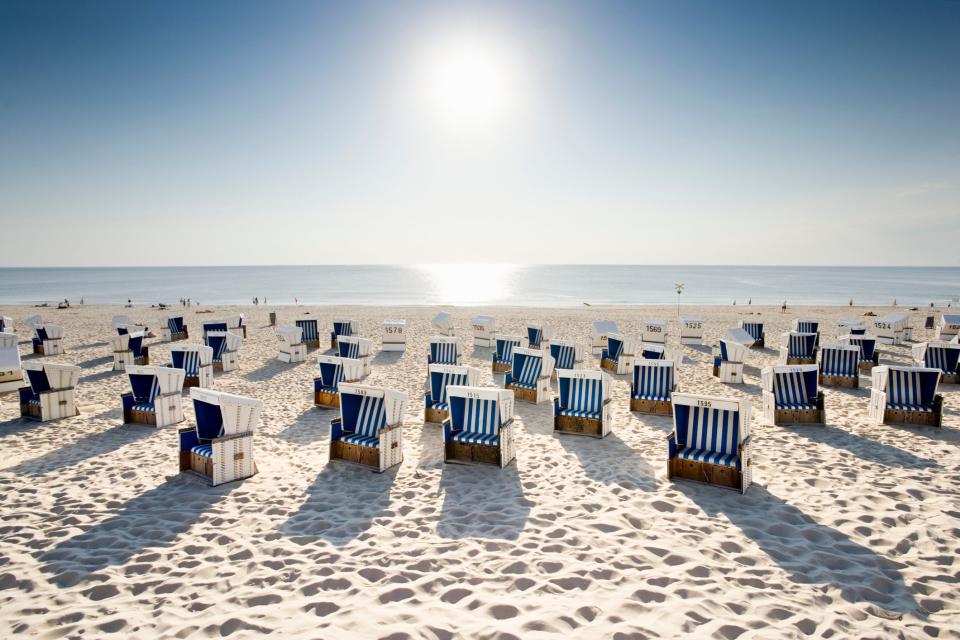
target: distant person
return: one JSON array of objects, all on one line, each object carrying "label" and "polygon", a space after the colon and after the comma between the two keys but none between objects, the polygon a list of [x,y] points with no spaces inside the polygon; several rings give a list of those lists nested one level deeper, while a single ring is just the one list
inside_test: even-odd
[{"label": "distant person", "polygon": [[748,301],[748,306],[752,305],[752,298],[749,298]]},{"label": "distant person", "polygon": [[737,302],[736,304],[736,300],[733,301],[733,306],[736,306]]},{"label": "distant person", "polygon": [[785,299],[781,307],[781,313],[785,313],[787,309],[787,302]]},{"label": "distant person", "polygon": [[267,304],[267,300],[268,299],[264,298],[264,301],[263,301],[265,305]]},{"label": "distant person", "polygon": [[895,298],[893,301],[893,306],[896,307],[897,305],[897,301]]}]

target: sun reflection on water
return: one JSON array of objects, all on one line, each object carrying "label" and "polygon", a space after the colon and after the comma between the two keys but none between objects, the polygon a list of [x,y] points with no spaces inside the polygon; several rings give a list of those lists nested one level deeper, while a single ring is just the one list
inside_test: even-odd
[{"label": "sun reflection on water", "polygon": [[456,264],[425,264],[416,266],[425,272],[433,284],[433,292],[438,304],[469,305],[481,305],[502,303],[510,299],[511,291],[511,276],[517,269],[517,265],[503,264],[480,264],[458,263]]}]

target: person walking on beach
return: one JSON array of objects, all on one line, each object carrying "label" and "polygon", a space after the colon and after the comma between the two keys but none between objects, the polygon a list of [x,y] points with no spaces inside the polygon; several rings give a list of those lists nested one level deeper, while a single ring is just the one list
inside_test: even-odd
[{"label": "person walking on beach", "polygon": [[784,301],[781,308],[781,313],[785,313],[787,309],[787,303],[785,299]]}]

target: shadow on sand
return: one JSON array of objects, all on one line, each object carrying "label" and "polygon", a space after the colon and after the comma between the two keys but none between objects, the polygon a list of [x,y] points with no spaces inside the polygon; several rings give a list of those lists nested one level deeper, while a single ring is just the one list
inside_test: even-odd
[{"label": "shadow on sand", "polygon": [[915,469],[939,468],[939,464],[936,460],[920,457],[908,451],[872,440],[839,428],[826,425],[790,425],[782,427],[806,439],[838,449],[842,449],[867,462],[882,464],[888,466]]},{"label": "shadow on sand", "polygon": [[330,421],[339,415],[339,410],[316,406],[312,406],[298,416],[289,426],[277,434],[277,438],[299,445],[307,445],[329,439],[329,433]]},{"label": "shadow on sand", "polygon": [[27,476],[42,476],[112,452],[122,447],[157,434],[158,430],[152,427],[131,425],[120,425],[104,431],[95,432],[65,444],[59,448],[34,458],[23,461],[12,467],[3,470],[7,472]]},{"label": "shadow on sand", "polygon": [[632,490],[653,491],[656,487],[655,472],[653,468],[640,453],[634,450],[615,434],[614,432],[602,439],[575,435],[558,434],[557,438],[565,450],[575,454],[588,478],[609,485],[615,485]]},{"label": "shadow on sand", "polygon": [[390,366],[399,362],[405,353],[405,351],[382,351],[381,349],[373,359],[371,364],[379,366]]},{"label": "shadow on sand", "polygon": [[443,504],[436,532],[440,537],[450,539],[474,538],[508,540],[517,540],[526,523],[533,503],[524,496],[520,481],[516,461],[502,469],[491,465],[475,465],[443,464],[438,492],[442,495]]}]

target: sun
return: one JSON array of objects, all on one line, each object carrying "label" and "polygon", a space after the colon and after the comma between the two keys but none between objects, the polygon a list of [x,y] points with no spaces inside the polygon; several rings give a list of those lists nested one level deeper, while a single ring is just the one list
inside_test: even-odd
[{"label": "sun", "polygon": [[521,100],[520,64],[515,51],[503,39],[487,33],[456,31],[440,37],[436,37],[420,48],[415,63],[417,77],[414,81],[417,111],[434,125],[453,132],[464,133],[488,131],[508,121],[519,109]]}]

